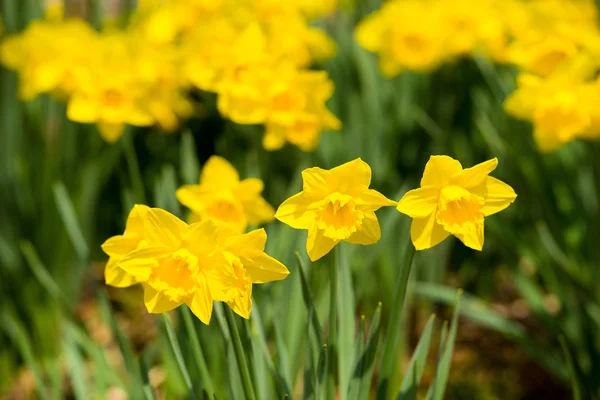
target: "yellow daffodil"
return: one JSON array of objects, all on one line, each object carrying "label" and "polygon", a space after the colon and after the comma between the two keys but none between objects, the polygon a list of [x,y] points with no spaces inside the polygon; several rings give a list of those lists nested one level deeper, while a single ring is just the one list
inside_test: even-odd
[{"label": "yellow daffodil", "polygon": [[359,158],[327,171],[317,167],[307,169],[302,172],[303,182],[303,190],[282,203],[275,214],[275,218],[295,229],[308,229],[307,251],[311,260],[315,261],[327,254],[340,240],[356,244],[369,245],[379,241],[381,233],[375,211],[384,206],[393,206],[397,203],[388,199],[380,193],[369,188],[371,180],[371,170],[368,164]]},{"label": "yellow daffodil", "polygon": [[263,144],[264,148],[270,151],[280,149],[287,142],[294,144],[304,151],[313,151],[318,145],[321,131],[326,129],[337,130],[341,129],[341,122],[326,108],[326,101],[333,95],[333,85],[325,71],[307,71],[299,70],[288,64],[270,71],[252,70],[238,72],[235,84],[231,84],[221,92],[218,102],[219,112],[236,122],[249,124],[264,123],[266,128]]},{"label": "yellow daffodil", "polygon": [[225,159],[218,156],[211,156],[202,169],[199,184],[182,186],[177,190],[176,195],[178,199],[182,204],[191,209],[197,219],[203,220],[208,219],[219,221],[228,225],[238,233],[243,233],[249,225],[255,225],[265,223],[273,220],[274,210],[261,195],[263,188],[263,182],[257,178],[248,178],[240,181],[238,171]]},{"label": "yellow daffodil", "polygon": [[445,44],[446,35],[442,28],[443,27],[430,1],[406,0],[408,1],[392,1],[384,3],[383,7],[360,22],[356,29],[356,37],[359,44],[367,50],[379,54],[379,67],[383,75],[387,77],[396,76],[404,70],[429,71],[444,62],[448,54]]},{"label": "yellow daffodil", "polygon": [[254,231],[244,235],[236,235],[228,228],[220,226],[209,220],[189,225],[164,210],[153,208],[145,211],[143,244],[130,252],[118,261],[117,266],[130,275],[138,282],[143,284],[145,305],[150,313],[164,313],[185,303],[203,323],[208,324],[210,320],[214,301],[223,301],[228,303],[234,311],[248,319],[251,308],[251,283],[262,283],[285,278],[290,273],[282,264],[264,253],[266,234],[264,230]]},{"label": "yellow daffodil", "polygon": [[600,99],[600,92],[597,85],[589,79],[595,72],[596,65],[585,58],[578,58],[560,68],[550,76],[545,78],[528,73],[521,73],[517,80],[517,88],[505,101],[504,108],[510,114],[518,118],[531,121],[534,127],[534,138],[539,150],[543,152],[555,151],[563,145],[578,138],[596,138],[599,132],[597,122],[599,113],[595,105]]},{"label": "yellow daffodil", "polygon": [[130,212],[126,224],[125,232],[121,235],[114,236],[105,241],[102,246],[103,251],[110,257],[105,268],[105,280],[107,285],[118,287],[127,287],[132,285],[138,283],[134,276],[126,272],[118,266],[118,262],[128,254],[144,245],[144,222],[148,208],[146,205],[135,205]]},{"label": "yellow daffodil", "polygon": [[463,169],[459,161],[447,156],[432,156],[426,165],[419,189],[409,190],[398,203],[397,210],[413,218],[410,235],[416,250],[428,249],[435,246],[452,234],[461,240],[466,246],[478,250],[482,249],[484,241],[484,217],[494,214],[508,207],[517,198],[514,190],[508,185],[495,178],[488,176],[496,167],[499,161],[495,158],[470,168]]}]

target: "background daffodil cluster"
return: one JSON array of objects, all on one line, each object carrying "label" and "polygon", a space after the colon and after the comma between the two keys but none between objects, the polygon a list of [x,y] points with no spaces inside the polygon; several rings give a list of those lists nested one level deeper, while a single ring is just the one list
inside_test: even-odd
[{"label": "background daffodil cluster", "polygon": [[598,124],[600,117],[597,108],[589,105],[600,101],[600,95],[597,72],[600,68],[600,33],[597,8],[592,0],[532,0],[487,0],[474,2],[467,0],[398,0],[386,2],[381,9],[362,19],[356,30],[356,39],[365,49],[378,54],[380,72],[387,77],[393,77],[405,71],[429,72],[462,56],[485,57],[496,63],[514,65],[519,69],[517,90],[506,100],[506,111],[518,118],[530,121],[534,124],[534,137],[539,149],[544,152],[553,151],[576,138],[597,139],[600,135]]},{"label": "background daffodil cluster", "polygon": [[104,139],[111,143],[119,139],[126,124],[137,126],[157,125],[164,131],[173,132],[182,120],[198,113],[198,105],[190,93],[194,89],[216,93],[218,109],[223,116],[241,124],[260,124],[265,126],[264,145],[267,150],[276,150],[289,142],[306,151],[315,150],[322,130],[338,130],[342,124],[324,105],[335,89],[326,72],[309,70],[312,64],[329,59],[335,52],[335,44],[323,31],[309,26],[309,20],[332,11],[336,2],[313,3],[304,1],[281,2],[245,0],[176,0],[172,1],[144,1],[124,29],[109,26],[99,33],[88,23],[77,18],[62,18],[56,7],[49,9],[47,20],[32,22],[21,34],[8,38],[1,46],[0,57],[3,64],[19,73],[21,99],[30,100],[46,92],[68,103],[67,114],[71,120],[83,123],[96,123]]}]

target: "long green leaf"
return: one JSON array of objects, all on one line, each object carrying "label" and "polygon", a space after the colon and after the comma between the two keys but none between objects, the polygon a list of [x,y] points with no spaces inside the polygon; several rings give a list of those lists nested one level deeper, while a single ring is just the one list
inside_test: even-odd
[{"label": "long green leaf", "polygon": [[89,249],[82,231],[79,224],[76,212],[70,197],[64,184],[60,181],[54,183],[53,188],[54,198],[63,223],[66,229],[70,239],[81,262],[86,262],[89,258]]},{"label": "long green leaf", "polygon": [[416,399],[417,389],[423,373],[429,352],[435,317],[433,314],[429,319],[429,320],[422,334],[406,372],[400,388],[400,392],[397,397],[398,400],[409,400]]},{"label": "long green leaf", "polygon": [[443,351],[437,365],[436,375],[432,384],[430,396],[427,398],[434,400],[442,400],[445,392],[451,365],[451,361],[458,327],[458,317],[460,313],[460,298],[462,294],[462,290],[459,290],[456,299],[456,304],[454,313],[447,340],[445,342]]}]

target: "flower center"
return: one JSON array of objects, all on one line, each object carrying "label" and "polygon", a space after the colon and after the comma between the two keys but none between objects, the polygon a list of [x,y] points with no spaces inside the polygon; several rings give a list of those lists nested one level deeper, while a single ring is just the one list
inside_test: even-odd
[{"label": "flower center", "polygon": [[463,234],[469,231],[475,226],[483,222],[484,216],[482,210],[485,199],[457,186],[450,186],[441,190],[438,205],[438,212],[436,218],[438,223],[443,226],[446,231],[455,234]]},{"label": "flower center", "polygon": [[148,282],[155,290],[162,291],[172,301],[181,302],[192,295],[196,291],[198,278],[201,271],[199,258],[186,249],[179,249],[159,261],[159,265],[153,270]]},{"label": "flower center", "polygon": [[363,212],[356,210],[354,201],[351,196],[342,194],[337,192],[328,196],[325,200],[325,204],[321,209],[317,217],[317,227],[323,231],[323,235],[335,240],[343,240],[347,239],[361,227],[364,216]]},{"label": "flower center", "polygon": [[208,217],[214,219],[226,222],[235,222],[239,221],[242,217],[241,211],[238,205],[231,201],[226,199],[217,199],[206,207],[206,212]]},{"label": "flower center", "polygon": [[122,105],[125,101],[125,98],[122,92],[118,91],[114,89],[109,89],[104,92],[103,96],[103,100],[105,105],[111,107],[118,107]]}]

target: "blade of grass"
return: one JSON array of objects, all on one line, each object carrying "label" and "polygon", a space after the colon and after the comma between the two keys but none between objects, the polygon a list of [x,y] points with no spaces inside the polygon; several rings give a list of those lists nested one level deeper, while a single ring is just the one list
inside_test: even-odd
[{"label": "blade of grass", "polygon": [[86,367],[82,356],[69,329],[64,329],[63,336],[63,352],[64,352],[69,371],[71,385],[74,393],[74,397],[79,400],[86,400],[92,392],[88,389],[85,375]]},{"label": "blade of grass", "polygon": [[195,150],[196,148],[195,142],[190,130],[187,130],[182,136],[180,147],[180,167],[182,179],[184,184],[193,184],[198,183],[200,174],[200,164]]},{"label": "blade of grass", "polygon": [[199,340],[197,332],[191,314],[191,312],[188,307],[182,307],[183,320],[192,346],[193,357],[197,365],[202,380],[202,384],[207,393],[211,396],[215,393],[213,384]]},{"label": "blade of grass", "polygon": [[563,351],[565,357],[568,370],[571,381],[571,385],[573,393],[573,400],[582,400],[582,392],[581,383],[576,372],[575,363],[567,342],[564,335],[560,335],[559,338],[560,344]]},{"label": "blade of grass", "polygon": [[133,141],[133,131],[131,127],[126,127],[127,130],[121,139],[123,145],[131,183],[134,191],[136,204],[147,204],[142,176]]},{"label": "blade of grass", "polygon": [[11,341],[18,350],[25,363],[34,375],[36,385],[36,390],[41,400],[48,400],[50,399],[44,382],[41,369],[34,355],[36,353],[33,348],[27,331],[20,321],[16,316],[12,310],[3,309],[0,318],[2,322],[1,326]]},{"label": "blade of grass", "polygon": [[67,298],[58,285],[54,280],[40,260],[36,250],[29,241],[22,241],[20,244],[21,251],[32,271],[35,277],[43,288],[55,299],[61,302],[69,308],[70,308],[69,303]]},{"label": "blade of grass", "polygon": [[54,183],[53,188],[53,192],[56,205],[65,228],[78,256],[80,261],[85,262],[89,259],[89,249],[79,224],[76,212],[70,197],[63,182],[59,181]]},{"label": "blade of grass", "polygon": [[[319,344],[323,343],[321,332],[321,327],[317,313],[314,304],[313,299],[304,270],[304,264],[301,257],[299,252],[297,250],[295,253],[296,256],[299,274],[302,287],[302,293],[303,299],[308,310],[311,315],[311,323],[316,339]],[[315,310],[315,312],[310,313],[311,310]]]},{"label": "blade of grass", "polygon": [[434,323],[435,319],[435,315],[432,315],[429,320],[420,338],[404,377],[401,385],[400,392],[397,397],[397,400],[408,400],[417,398],[417,391],[425,366],[429,352]]},{"label": "blade of grass", "polygon": [[276,383],[279,396],[283,396],[287,393],[291,393],[291,389],[287,386],[286,381],[274,366],[271,355],[268,348],[262,321],[258,307],[254,307],[252,311],[250,322],[253,324],[253,328],[256,332],[256,339],[257,343],[255,344],[261,351],[266,364],[272,375]]},{"label": "blade of grass", "polygon": [[226,307],[225,316],[230,334],[233,340],[233,347],[239,371],[241,376],[245,394],[248,400],[255,400],[256,398],[246,355],[243,348],[239,331],[235,319],[233,311],[228,307]]},{"label": "blade of grass", "polygon": [[327,358],[329,352],[325,343],[321,349],[318,361],[317,372],[317,377],[315,387],[315,398],[318,399],[327,398],[322,395],[323,385],[325,378],[326,380]]},{"label": "blade of grass", "polygon": [[195,400],[198,399],[193,389],[193,385],[191,380],[190,375],[185,363],[176,335],[174,328],[170,319],[167,313],[162,313],[162,319],[166,329],[167,335],[177,362],[178,366],[183,377],[191,398]]},{"label": "blade of grass", "polygon": [[335,387],[337,360],[337,300],[338,272],[340,260],[340,246],[338,245],[333,249],[334,255],[334,260],[331,264],[330,269],[330,297],[329,320],[328,353],[327,362],[328,379],[327,380],[327,399],[335,399]]},{"label": "blade of grass", "polygon": [[395,350],[401,334],[400,329],[400,325],[408,281],[415,251],[414,247],[409,240],[405,251],[404,258],[398,279],[396,288],[394,301],[390,316],[390,326],[387,333],[384,348],[382,364],[378,382],[377,393],[377,400],[383,400],[387,398],[387,392],[390,385],[390,379],[395,360]]},{"label": "blade of grass", "polygon": [[337,250],[338,252],[338,282],[337,307],[339,327],[336,350],[339,385],[339,391],[338,395],[340,400],[347,400],[349,385],[352,373],[354,346],[355,339],[354,336],[356,325],[354,315],[355,308],[354,301],[354,293],[349,265],[346,261],[346,256],[345,247],[340,243]]},{"label": "blade of grass", "polygon": [[432,384],[433,391],[431,397],[427,397],[435,400],[442,400],[444,395],[450,370],[452,357],[458,326],[458,317],[460,313],[460,299],[463,291],[459,288],[456,298],[456,304],[454,313],[447,340],[445,341],[444,349],[437,366],[436,375]]},{"label": "blade of grass", "polygon": [[364,374],[364,364],[365,363],[361,364],[361,357],[364,351],[365,345],[365,325],[366,323],[364,314],[361,317],[359,324],[358,334],[355,342],[355,363],[353,371],[358,371],[358,374],[353,374],[350,381],[348,392],[348,396],[349,400],[358,400],[360,392],[360,385],[361,381],[360,377]]},{"label": "blade of grass", "polygon": [[360,359],[360,368],[354,373],[360,381],[359,399],[368,399],[371,388],[371,384],[375,366],[375,360],[380,339],[382,303],[379,303],[371,322],[364,352]]}]

